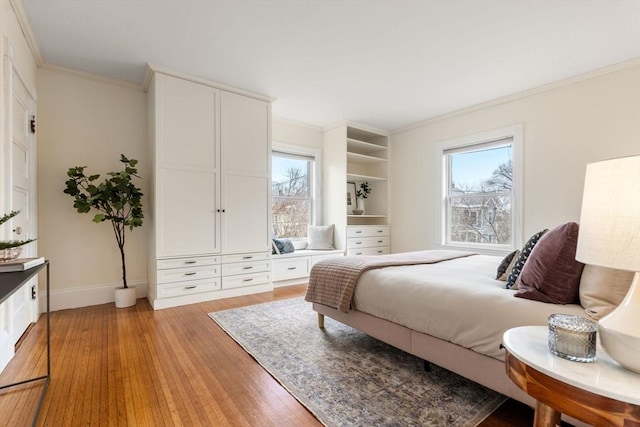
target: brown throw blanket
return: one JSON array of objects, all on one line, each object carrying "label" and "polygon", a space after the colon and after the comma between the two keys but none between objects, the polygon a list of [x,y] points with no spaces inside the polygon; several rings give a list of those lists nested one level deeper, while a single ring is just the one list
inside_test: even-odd
[{"label": "brown throw blanket", "polygon": [[361,274],[367,270],[392,266],[397,266],[423,264],[429,264],[474,255],[474,253],[448,250],[429,250],[374,256],[357,256],[337,257],[323,260],[315,264],[311,270],[308,288],[304,300],[329,306],[346,313],[351,307],[352,299],[356,284]]}]

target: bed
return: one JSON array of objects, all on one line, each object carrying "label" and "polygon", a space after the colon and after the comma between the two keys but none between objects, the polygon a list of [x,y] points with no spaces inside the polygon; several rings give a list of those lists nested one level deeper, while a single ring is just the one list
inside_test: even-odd
[{"label": "bed", "polygon": [[[578,304],[558,305],[514,297],[515,290],[505,289],[505,282],[496,279],[496,269],[503,257],[439,251],[441,260],[403,265],[376,266],[363,271],[359,274],[347,307],[325,301],[314,290],[320,278],[326,277],[327,263],[341,263],[353,257],[323,261],[312,268],[306,299],[313,303],[313,308],[318,314],[319,327],[324,327],[324,315],[335,319],[427,361],[443,367],[530,406],[535,406],[535,401],[519,389],[505,374],[504,351],[501,347],[502,335],[510,328],[528,325],[546,325],[548,316],[553,313],[584,315],[584,309]],[[336,281],[330,278],[326,283]]]}]

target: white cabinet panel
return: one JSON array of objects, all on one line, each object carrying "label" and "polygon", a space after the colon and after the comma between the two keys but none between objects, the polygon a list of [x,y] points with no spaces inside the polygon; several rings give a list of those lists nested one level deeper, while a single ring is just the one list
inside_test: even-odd
[{"label": "white cabinet panel", "polygon": [[219,103],[220,91],[216,89],[184,80],[158,74],[156,78],[158,86],[159,96],[157,96],[157,130],[156,134],[158,150],[157,161],[162,165],[170,164],[209,170],[217,169],[219,165],[216,152],[217,130],[217,112]]},{"label": "white cabinet panel", "polygon": [[264,251],[270,249],[270,242],[268,236],[269,224],[268,211],[269,189],[269,182],[267,177],[258,177],[238,175],[224,175],[222,194],[224,198],[220,206],[225,210],[221,217],[223,223],[222,234],[222,248],[225,253]]},{"label": "white cabinet panel", "polygon": [[222,168],[229,173],[257,176],[268,176],[270,160],[269,127],[269,103],[228,92],[222,92],[221,123],[222,157]]},{"label": "white cabinet panel", "polygon": [[311,257],[295,257],[297,258],[275,259],[273,261],[273,281],[309,276],[310,265],[309,267]]},{"label": "white cabinet panel", "polygon": [[158,171],[157,184],[156,222],[157,250],[157,257],[214,253],[219,251],[218,223],[219,215],[216,211],[215,195],[216,181],[216,176],[212,173],[175,169],[162,169]]}]

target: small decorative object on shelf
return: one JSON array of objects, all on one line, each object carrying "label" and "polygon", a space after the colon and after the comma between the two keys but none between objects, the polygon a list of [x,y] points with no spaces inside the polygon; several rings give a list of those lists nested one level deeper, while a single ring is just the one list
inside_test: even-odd
[{"label": "small decorative object on shelf", "polygon": [[367,181],[360,183],[360,188],[356,191],[357,205],[357,209],[352,211],[354,215],[363,215],[365,210],[364,205],[364,200],[368,197],[371,192],[371,188]]},{"label": "small decorative object on shelf", "polygon": [[[18,240],[0,241],[0,263],[5,262],[11,261],[15,259],[20,255],[22,250],[22,246],[28,244],[36,239],[28,239],[26,240]],[[3,215],[0,219],[0,226],[6,222],[20,213],[20,211],[12,211],[8,214]]]},{"label": "small decorative object on shelf", "polygon": [[590,363],[596,361],[596,335],[597,327],[594,322],[585,318],[579,316],[562,314],[551,314],[548,319],[548,346],[550,351],[557,356],[573,361]]}]

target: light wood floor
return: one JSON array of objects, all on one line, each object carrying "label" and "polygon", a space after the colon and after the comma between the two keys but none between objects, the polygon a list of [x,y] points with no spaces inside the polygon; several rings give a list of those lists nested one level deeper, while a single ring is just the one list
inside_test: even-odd
[{"label": "light wood floor", "polygon": [[[139,300],[134,308],[117,309],[111,304],[55,312],[51,314],[52,377],[37,425],[58,426],[95,426],[99,425],[148,426],[321,426],[319,422],[213,322],[206,316],[209,312],[303,295],[305,286],[293,286],[257,295],[214,301],[154,312],[146,300]],[[0,385],[46,372],[45,322],[43,316],[23,339],[15,357],[0,376]],[[30,426],[41,385],[18,386],[0,393],[0,424],[4,426]],[[533,412],[528,407],[509,401],[483,422],[482,427],[531,425]]]}]

